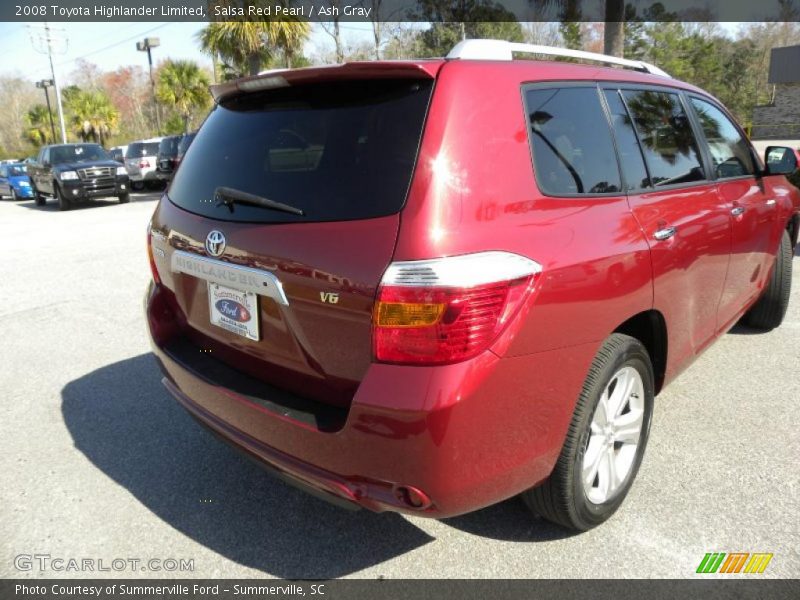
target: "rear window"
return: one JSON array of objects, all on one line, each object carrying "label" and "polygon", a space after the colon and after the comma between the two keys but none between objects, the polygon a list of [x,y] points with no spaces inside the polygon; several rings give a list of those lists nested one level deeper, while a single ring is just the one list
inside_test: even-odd
[{"label": "rear window", "polygon": [[173,157],[177,155],[178,149],[178,144],[180,140],[180,136],[171,136],[166,138],[165,138],[160,142],[158,150],[158,154],[164,156],[169,156]]},{"label": "rear window", "polygon": [[148,156],[157,156],[159,149],[159,142],[136,142],[129,145],[125,157],[128,158],[138,158]]},{"label": "rear window", "polygon": [[[169,197],[177,205],[191,212],[222,220],[256,222],[304,222],[364,219],[397,213],[403,205],[413,170],[433,81],[406,80],[383,80],[347,81],[284,88],[262,93],[247,94],[225,101],[213,110],[192,143],[170,187]],[[217,202],[216,189],[226,187],[301,209],[305,216],[236,203],[232,211]]]}]

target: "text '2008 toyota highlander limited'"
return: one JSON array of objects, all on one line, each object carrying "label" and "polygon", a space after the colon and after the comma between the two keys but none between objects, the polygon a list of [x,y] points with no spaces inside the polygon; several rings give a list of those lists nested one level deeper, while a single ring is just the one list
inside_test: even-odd
[{"label": "text '2008 toyota highlander limited'", "polygon": [[625,68],[511,59],[514,51],[553,54],[561,50],[482,40],[461,42],[446,59],[405,62],[375,62],[267,73],[214,87],[215,104],[150,222],[148,246],[153,279],[145,299],[148,323],[166,387],[196,419],[294,484],[345,504],[436,517],[465,513],[520,494],[533,510],[564,526],[584,530],[605,521],[622,503],[640,466],[649,431],[655,395],[738,320],[768,330],[782,321],[789,298],[792,247],[797,243],[800,196],[783,175],[796,169],[796,155],[788,148],[770,148],[764,165],[728,112],[711,96],[644,63],[580,54]]}]

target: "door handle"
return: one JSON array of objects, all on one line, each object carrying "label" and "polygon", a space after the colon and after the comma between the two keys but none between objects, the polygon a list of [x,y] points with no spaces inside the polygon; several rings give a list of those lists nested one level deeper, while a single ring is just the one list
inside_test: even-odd
[{"label": "door handle", "polygon": [[737,206],[733,208],[730,211],[733,216],[738,216],[742,215],[745,211],[745,208],[742,206]]},{"label": "door handle", "polygon": [[657,230],[654,234],[654,239],[661,241],[666,240],[674,236],[677,231],[676,227],[670,226]]}]

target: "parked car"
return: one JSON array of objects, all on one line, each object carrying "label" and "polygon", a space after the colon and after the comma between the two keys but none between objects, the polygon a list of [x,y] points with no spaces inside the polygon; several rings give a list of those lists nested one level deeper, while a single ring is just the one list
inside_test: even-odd
[{"label": "parked car", "polygon": [[26,199],[33,198],[33,192],[26,169],[26,165],[22,163],[9,163],[0,165],[0,200],[5,196],[9,196],[13,200]]},{"label": "parked car", "polygon": [[179,166],[183,159],[183,158],[195,137],[197,132],[191,132],[183,135],[180,140],[178,144],[178,152],[175,161],[175,169]]},{"label": "parked car", "polygon": [[156,173],[158,151],[161,137],[138,141],[129,144],[125,153],[125,165],[133,187],[136,190],[142,189],[147,183],[151,185],[160,183]]},{"label": "parked car", "polygon": [[156,175],[161,181],[168,182],[171,180],[176,165],[179,143],[183,136],[181,135],[176,135],[172,136],[167,136],[162,139],[159,145],[157,160],[157,166]]},{"label": "parked car", "polygon": [[128,145],[123,145],[121,146],[115,146],[109,149],[109,154],[113,160],[120,163],[124,165],[125,163],[125,154],[127,150]]},{"label": "parked car", "polygon": [[69,210],[75,200],[92,199],[116,196],[121,204],[129,202],[129,179],[125,168],[112,160],[101,145],[90,143],[44,145],[40,150],[36,161],[27,167],[37,205],[44,205],[48,196],[54,198],[58,203],[59,210]]},{"label": "parked car", "polygon": [[[639,61],[600,57],[624,69],[553,61],[511,60],[514,50],[541,54],[542,48],[481,39],[459,43],[445,60],[361,63],[265,74],[212,87],[216,103],[151,219],[148,249],[153,278],[145,298],[149,328],[165,386],[195,419],[288,481],[342,504],[440,518],[473,511],[519,494],[535,512],[565,527],[584,531],[608,519],[625,499],[640,466],[649,435],[655,396],[737,321],[765,331],[781,324],[788,304],[793,250],[800,230],[800,194],[784,177],[798,167],[789,148],[772,148],[764,165],[724,105],[706,92]],[[550,48],[549,53],[596,61],[598,56]]]}]

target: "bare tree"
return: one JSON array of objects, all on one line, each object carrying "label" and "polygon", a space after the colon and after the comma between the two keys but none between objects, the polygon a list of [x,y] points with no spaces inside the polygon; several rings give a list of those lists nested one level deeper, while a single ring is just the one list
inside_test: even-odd
[{"label": "bare tree", "polygon": [[320,22],[321,28],[334,40],[336,62],[340,63],[344,62],[344,46],[341,34],[340,22],[341,14],[341,0],[327,0],[322,3],[322,7],[328,11],[327,14],[331,17],[331,21],[325,22]]},{"label": "bare tree", "polygon": [[558,46],[561,41],[561,35],[559,31],[558,22],[545,22],[537,21],[523,23],[523,32],[526,42],[532,44],[550,46]]},{"label": "bare tree", "polygon": [[20,76],[0,76],[0,105],[3,109],[0,113],[0,151],[20,159],[23,153],[30,151],[22,136],[25,125],[25,116],[28,110],[35,104],[44,102],[43,94],[36,90],[32,83]]}]

